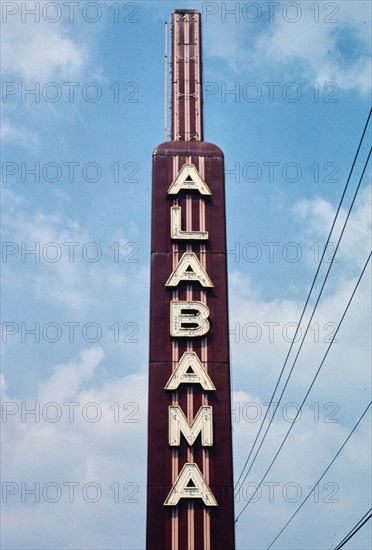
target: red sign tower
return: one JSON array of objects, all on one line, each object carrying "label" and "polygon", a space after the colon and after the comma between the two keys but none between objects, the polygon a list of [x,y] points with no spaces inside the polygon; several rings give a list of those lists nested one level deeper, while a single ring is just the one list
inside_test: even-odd
[{"label": "red sign tower", "polygon": [[228,327],[227,272],[223,153],[217,146],[203,141],[202,98],[201,15],[195,10],[176,10],[172,15],[172,140],[159,145],[153,153],[150,337],[148,444],[147,550],[234,550],[234,526],[230,378]]}]

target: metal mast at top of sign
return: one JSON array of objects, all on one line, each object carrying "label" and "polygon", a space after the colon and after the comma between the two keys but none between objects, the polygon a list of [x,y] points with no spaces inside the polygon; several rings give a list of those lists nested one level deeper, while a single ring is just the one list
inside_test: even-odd
[{"label": "metal mast at top of sign", "polygon": [[171,141],[203,141],[202,85],[202,63],[201,24],[200,15],[197,10],[176,10],[172,15],[172,64],[171,73],[172,77],[171,106],[172,119],[171,124]]}]

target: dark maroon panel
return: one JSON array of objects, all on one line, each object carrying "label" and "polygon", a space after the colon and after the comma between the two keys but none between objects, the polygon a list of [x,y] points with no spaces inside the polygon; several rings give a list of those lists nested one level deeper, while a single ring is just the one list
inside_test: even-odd
[{"label": "dark maroon panel", "polygon": [[[149,487],[163,488],[163,502],[151,500],[151,490],[148,494],[148,514],[158,516],[161,524],[170,512],[162,505],[171,488],[172,478],[172,453],[176,452],[179,460],[179,471],[188,458],[188,444],[181,435],[181,444],[175,452],[168,444],[168,408],[175,395],[178,404],[187,416],[187,385],[181,385],[177,392],[165,391],[164,387],[172,372],[172,341],[177,340],[180,358],[191,340],[193,350],[202,358],[202,340],[207,342],[208,372],[216,387],[216,392],[208,392],[208,404],[213,407],[214,445],[208,449],[210,487],[220,505],[215,509],[210,508],[212,537],[211,550],[233,549],[234,532],[230,381],[229,358],[226,241],[224,194],[224,175],[223,156],[214,145],[202,143],[183,143],[184,149],[180,148],[181,143],[167,143],[158,147],[153,159],[153,223],[151,266],[150,358],[149,400],[148,479]],[[187,300],[187,289],[192,289],[192,300],[200,300],[202,290],[209,308],[211,329],[204,338],[171,338],[170,333],[170,305],[174,290],[164,285],[173,271],[173,244],[170,234],[170,208],[175,198],[167,196],[167,191],[173,180],[173,160],[177,155],[179,170],[189,155],[198,170],[203,157],[205,179],[213,195],[206,198],[199,194],[181,190],[176,200],[183,210],[182,214],[186,221],[186,197],[191,198],[193,230],[200,230],[199,209],[200,201],[204,201],[206,229],[209,233],[209,240],[204,243],[190,241],[183,243],[177,241],[178,258],[189,248],[200,258],[201,246],[206,248],[206,270],[214,285],[213,289],[203,289],[199,283],[179,282],[177,300]],[[179,505],[178,535],[179,548],[187,547],[187,502]],[[203,548],[203,503],[195,501],[200,510],[194,512],[194,535],[197,539],[196,548]],[[193,460],[203,472],[203,457],[205,452],[198,437],[193,446]],[[193,388],[193,410],[195,415],[202,403],[203,390],[198,386]],[[165,539],[162,548],[169,548]],[[155,546],[148,546],[148,550],[156,550]]]},{"label": "dark maroon panel", "polygon": [[[166,360],[171,360],[171,351],[172,339],[170,335],[170,303],[172,299],[172,289],[164,286],[172,271],[172,253],[159,253],[153,252],[151,264],[152,278],[157,277],[151,286],[150,297],[151,302],[150,313],[151,321],[150,344],[150,362],[160,362]],[[213,289],[208,289],[208,297],[207,304],[210,311],[210,319],[211,328],[207,338],[209,348],[208,353],[209,361],[228,361],[228,336],[226,254],[207,254],[207,272],[214,285]],[[186,291],[185,286],[181,282],[178,286],[179,291],[178,300],[186,300]],[[201,287],[199,283],[193,282],[192,288],[200,293],[194,299],[199,300]],[[201,339],[195,339],[196,349],[198,343]],[[198,251],[195,252],[198,257]]]},{"label": "dark maroon panel", "polygon": [[[172,18],[172,141],[158,145],[153,156],[151,267],[150,300],[150,352],[149,375],[147,524],[147,550],[174,550],[173,540],[178,540],[178,550],[188,550],[192,537],[195,550],[234,550],[234,524],[229,346],[224,173],[224,155],[216,145],[201,141],[203,135],[196,136],[199,120],[197,96],[202,91],[197,87],[201,81],[201,43],[196,39],[200,34],[200,14],[194,10],[176,10]],[[181,499],[176,507],[163,506],[172,487],[173,475],[177,475],[187,461],[197,464],[205,476],[218,503],[218,507],[208,507],[211,531],[205,532],[204,516],[206,508],[201,499]],[[202,447],[200,435],[191,448],[181,433],[181,446],[171,447],[168,442],[169,422],[169,407],[172,403],[178,405],[191,422],[203,404],[211,405],[213,413],[213,447]],[[172,300],[199,300],[207,304],[210,311],[210,331],[203,337],[170,337],[170,304]],[[216,387],[216,391],[205,391],[199,384],[181,384],[175,392],[164,389],[175,365],[185,351],[195,351]],[[205,260],[206,270],[213,283],[213,288],[204,288],[197,282],[181,281],[176,289],[164,286],[176,263],[186,251],[193,251],[203,264]],[[182,190],[176,196],[168,195],[168,189],[183,165],[192,162],[211,190],[212,196],[203,196],[198,191]],[[171,205],[181,206],[182,230],[200,231],[205,220],[204,229],[210,233],[207,241],[171,240]],[[212,542],[205,546],[206,536]]]},{"label": "dark maroon panel", "polygon": [[[209,229],[210,238],[207,244],[208,250],[215,253],[224,253],[226,248],[225,210],[224,201],[224,166],[222,153],[216,146],[203,142],[182,142],[185,147],[183,151],[180,147],[181,142],[167,142],[155,150],[153,160],[153,190],[152,209],[153,213],[152,226],[152,239],[151,250],[158,252],[172,250],[172,241],[170,237],[170,225],[167,221],[170,215],[170,209],[173,203],[172,198],[166,194],[173,180],[173,156],[179,157],[180,169],[186,161],[186,155],[192,157],[192,162],[197,166],[199,157],[204,157],[205,167],[205,179],[211,189],[212,197],[204,197],[206,212],[206,228],[213,228],[213,232]],[[183,217],[185,216],[183,205],[186,197],[180,195],[179,200]],[[193,230],[199,230],[197,219]],[[198,192],[195,197],[200,197]]]},{"label": "dark maroon panel", "polygon": [[[147,522],[146,545],[146,549],[171,549],[171,522],[172,510],[168,507],[163,507],[164,497],[164,488],[157,486],[149,486],[148,489],[147,498],[151,505],[147,510]],[[156,513],[157,509],[162,509],[162,514]]]},{"label": "dark maroon panel", "polygon": [[211,485],[211,487],[220,506],[214,508],[211,512],[211,541],[210,548],[214,550],[235,550],[234,524],[233,491],[232,487],[219,487]]},{"label": "dark maroon panel", "polygon": [[[171,405],[171,392],[167,392],[164,388],[172,372],[172,364],[168,363],[156,364],[150,363],[149,403],[148,420],[149,431],[148,434],[148,485],[166,485],[170,482],[172,473],[171,464],[172,457],[168,447],[168,406]],[[163,501],[167,498],[163,491]]]}]

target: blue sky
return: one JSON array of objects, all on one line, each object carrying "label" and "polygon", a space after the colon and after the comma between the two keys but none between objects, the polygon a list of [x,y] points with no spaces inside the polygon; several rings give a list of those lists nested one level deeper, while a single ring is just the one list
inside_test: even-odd
[{"label": "blue sky", "polygon": [[[270,398],[325,243],[369,109],[371,6],[366,1],[310,2],[88,2],[42,3],[2,2],[2,98],[3,294],[2,306],[3,490],[2,545],[8,549],[144,549],[146,469],[146,434],[151,178],[151,157],[154,147],[163,141],[163,81],[164,23],[176,7],[199,8],[203,15],[204,96],[205,139],[220,146],[225,153],[232,371],[235,478],[239,475]],[[237,524],[237,549],[265,549],[328,465],[370,400],[370,356],[369,267],[304,409],[257,500],[249,505]],[[275,421],[235,509],[239,513],[274,454],[320,362],[370,250],[370,172],[368,168],[313,323]],[[313,496],[278,540],[274,548],[324,549],[334,547],[370,507],[370,418],[366,417]],[[365,140],[340,217],[344,219],[369,148]],[[361,550],[369,548],[370,529],[366,525],[344,548]],[[33,407],[40,417],[25,412]],[[34,486],[38,496],[27,493]]]}]

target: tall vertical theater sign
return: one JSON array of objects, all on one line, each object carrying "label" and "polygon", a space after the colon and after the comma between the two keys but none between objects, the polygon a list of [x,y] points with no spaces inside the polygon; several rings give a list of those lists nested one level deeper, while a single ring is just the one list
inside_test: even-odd
[{"label": "tall vertical theater sign", "polygon": [[216,146],[203,141],[202,98],[201,24],[200,13],[194,10],[176,10],[172,15],[172,95],[171,102],[172,131],[171,140],[156,147],[153,157],[150,336],[148,446],[147,539],[147,550],[234,550],[234,529],[230,379],[228,327],[227,276],[223,152]]}]

